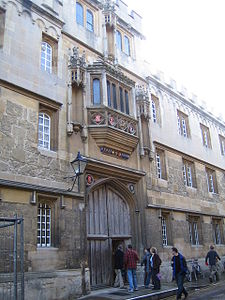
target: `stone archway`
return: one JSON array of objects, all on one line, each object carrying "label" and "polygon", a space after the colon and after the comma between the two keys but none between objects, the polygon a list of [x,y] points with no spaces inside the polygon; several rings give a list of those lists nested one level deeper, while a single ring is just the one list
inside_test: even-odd
[{"label": "stone archway", "polygon": [[115,246],[115,242],[127,243],[131,238],[131,218],[130,207],[125,197],[109,183],[105,182],[91,190],[88,195],[87,204],[87,211],[86,215],[87,221],[88,255],[91,286],[107,285],[111,285],[113,280],[112,257],[113,243]]}]

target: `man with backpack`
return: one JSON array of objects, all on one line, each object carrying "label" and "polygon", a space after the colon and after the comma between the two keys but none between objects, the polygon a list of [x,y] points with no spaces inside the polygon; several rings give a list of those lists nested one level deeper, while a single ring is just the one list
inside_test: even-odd
[{"label": "man with backpack", "polygon": [[183,285],[184,284],[184,280],[187,270],[187,265],[185,257],[180,253],[178,252],[177,248],[173,247],[172,250],[172,255],[173,255],[172,259],[173,277],[173,281],[175,278],[178,288],[177,292],[177,296],[176,300],[181,299],[182,294],[182,292],[185,296],[184,300],[188,298],[188,294],[186,290]]}]

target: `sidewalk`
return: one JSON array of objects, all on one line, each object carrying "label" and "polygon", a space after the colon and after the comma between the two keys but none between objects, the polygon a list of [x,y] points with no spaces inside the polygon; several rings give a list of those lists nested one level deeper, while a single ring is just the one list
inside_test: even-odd
[{"label": "sidewalk", "polygon": [[[177,287],[174,281],[170,283],[162,283],[160,291],[152,291],[149,287],[149,289],[144,288],[144,286],[139,287],[139,290],[134,292],[135,293],[130,293],[125,289],[113,288],[111,287],[99,290],[93,291],[88,295],[78,299],[85,299],[89,300],[93,299],[106,300],[112,299],[115,300],[119,299],[123,300],[149,299],[156,300],[165,298],[176,294]],[[192,290],[204,288],[210,285],[208,276],[207,278],[202,278],[197,281],[187,282],[186,281],[184,285],[189,291]],[[222,272],[220,281],[225,279],[225,274]]]}]

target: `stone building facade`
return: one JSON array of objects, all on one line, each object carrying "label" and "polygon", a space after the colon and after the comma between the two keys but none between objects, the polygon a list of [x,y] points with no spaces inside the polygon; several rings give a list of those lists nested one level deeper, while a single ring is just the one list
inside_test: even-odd
[{"label": "stone building facade", "polygon": [[[0,206],[0,216],[23,215],[25,227],[25,270],[27,275],[26,297],[41,295],[42,299],[68,299],[88,292],[92,286],[113,284],[113,252],[120,242],[125,246],[131,242],[141,255],[145,246],[155,245],[162,257],[166,280],[172,245],[176,245],[187,258],[203,258],[210,243],[215,243],[219,252],[223,257],[225,250],[224,222],[225,211],[225,124],[187,96],[186,90],[178,91],[175,82],[164,82],[162,74],[152,75],[148,64],[142,61],[139,54],[144,41],[141,31],[141,17],[133,11],[129,12],[125,3],[121,1],[85,0],[70,1],[48,0],[22,1],[18,0],[0,1]],[[79,177],[72,192],[70,188],[73,182],[65,178],[73,174],[70,162],[77,156],[78,150],[87,160],[85,174]]]}]

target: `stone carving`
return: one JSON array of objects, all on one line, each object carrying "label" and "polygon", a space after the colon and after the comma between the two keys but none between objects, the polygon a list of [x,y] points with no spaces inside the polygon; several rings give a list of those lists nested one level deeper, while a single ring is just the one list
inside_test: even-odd
[{"label": "stone carving", "polygon": [[96,72],[96,70],[101,71],[105,70],[105,71],[118,81],[119,81],[124,84],[130,86],[135,86],[135,82],[124,74],[119,67],[118,64],[115,63],[109,60],[99,58],[98,60],[93,63],[93,64],[88,66],[87,70],[90,72]]},{"label": "stone carving", "polygon": [[106,0],[103,5],[103,13],[105,17],[105,24],[110,26],[114,27],[116,22],[115,23],[116,19],[115,10],[115,6],[112,0]]},{"label": "stone carving", "polygon": [[79,47],[74,47],[73,50],[73,54],[70,56],[69,61],[69,68],[71,71],[71,82],[72,84],[76,84],[77,86],[84,85],[84,77],[86,65],[85,55],[85,51],[83,51],[82,55],[79,55]]},{"label": "stone carving", "polygon": [[139,85],[136,85],[135,93],[136,95],[136,99],[138,110],[138,115],[145,118],[145,119],[149,119],[150,117],[150,106],[149,93],[148,89],[143,86]]},{"label": "stone carving", "polygon": [[137,123],[132,118],[123,116],[122,114],[108,110],[101,110],[94,109],[89,111],[89,124],[92,125],[105,125],[113,127],[121,130],[132,135],[137,136]]}]

